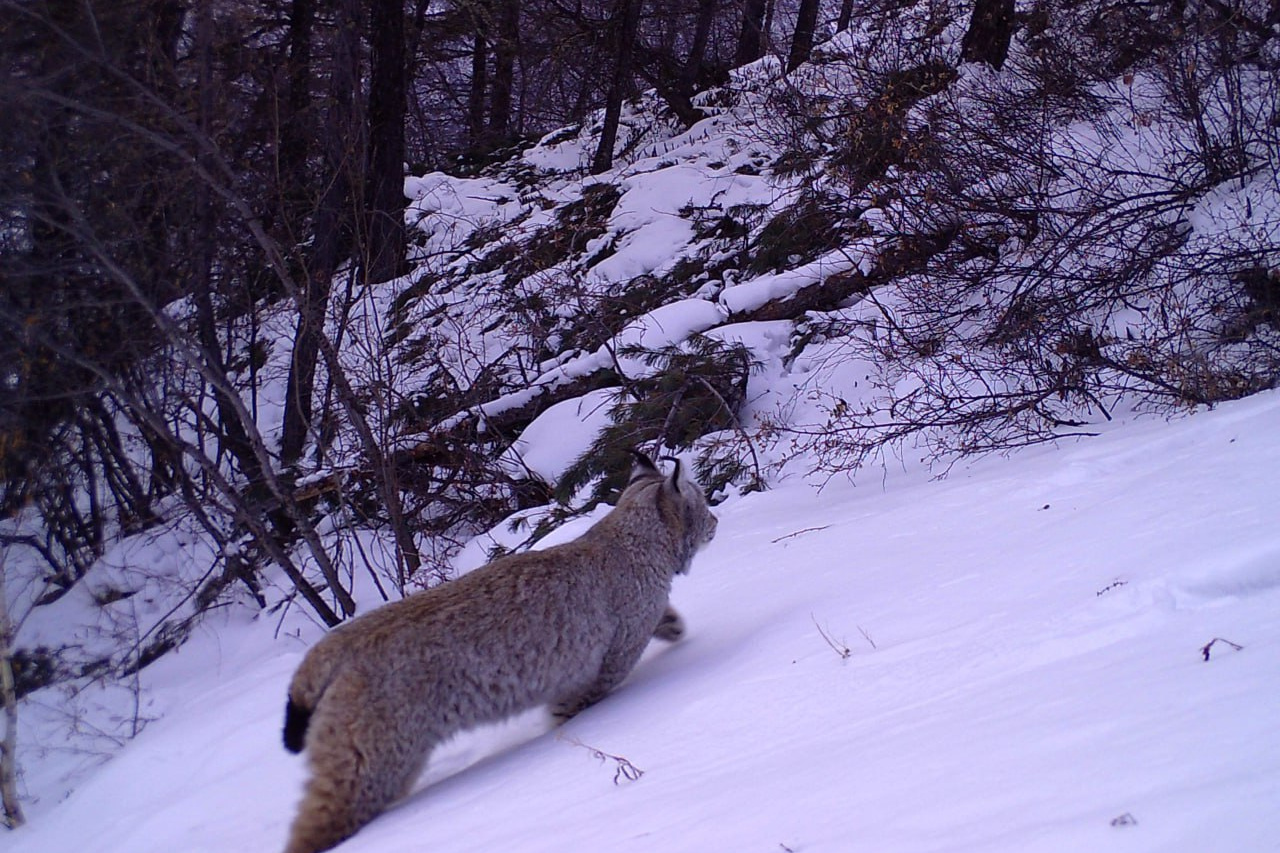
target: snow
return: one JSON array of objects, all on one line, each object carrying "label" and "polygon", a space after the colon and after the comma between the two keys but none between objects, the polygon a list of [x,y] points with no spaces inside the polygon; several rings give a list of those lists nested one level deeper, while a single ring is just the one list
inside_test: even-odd
[{"label": "snow", "polygon": [[731,315],[743,314],[757,309],[770,302],[792,296],[803,288],[822,283],[830,276],[849,272],[855,270],[863,274],[869,273],[876,256],[868,241],[863,241],[826,254],[812,262],[779,273],[762,275],[750,281],[727,288],[720,296],[720,301]]},{"label": "snow", "polygon": [[577,458],[583,454],[603,429],[613,422],[609,413],[618,391],[607,388],[593,391],[580,397],[558,403],[547,408],[526,428],[503,458],[503,463],[514,477],[521,479],[527,477],[526,468],[547,483],[555,483]]},{"label": "snow", "polygon": [[429,247],[436,252],[453,248],[464,239],[479,222],[500,223],[513,219],[524,210],[516,190],[503,182],[486,178],[462,179],[435,172],[419,178],[411,177],[406,179],[405,195],[410,199],[408,218],[422,233],[430,237]]},{"label": "snow", "polygon": [[666,304],[627,325],[614,340],[613,346],[618,349],[633,347],[657,349],[681,342],[690,335],[702,332],[724,321],[726,316],[719,306],[701,299],[686,299]]},{"label": "snow", "polygon": [[[1280,469],[1280,394],[1272,392],[1170,422],[1152,419],[1110,424],[1099,437],[955,466],[945,481],[910,463],[813,488],[800,476],[719,506],[719,536],[676,583],[673,598],[690,625],[684,643],[654,648],[618,692],[556,731],[538,714],[461,738],[434,761],[415,793],[339,848],[350,853],[429,850],[804,851],[1248,851],[1273,849],[1280,832],[1280,740],[1275,737],[1275,697],[1280,694],[1280,538],[1273,508]],[[153,723],[63,800],[28,803],[30,826],[0,836],[0,849],[16,853],[280,850],[304,779],[303,762],[280,747],[279,728],[286,681],[318,631],[297,612],[252,617],[232,607],[181,648],[144,670]],[[617,759],[644,773],[628,782]]]},{"label": "snow", "polygon": [[[369,419],[391,447],[416,445],[423,436],[399,433],[389,415],[401,398],[429,394],[438,368],[460,389],[495,380],[493,395],[432,425],[436,430],[516,409],[591,373],[615,368],[632,381],[655,369],[627,351],[682,346],[692,334],[745,344],[759,363],[738,416],[773,488],[721,504],[720,535],[673,592],[691,632],[677,647],[656,645],[618,693],[556,731],[540,712],[460,738],[434,757],[413,795],[343,846],[341,850],[670,851],[1249,851],[1280,848],[1280,738],[1275,737],[1280,553],[1274,506],[1280,463],[1280,394],[1269,393],[1173,421],[1134,420],[1122,403],[1100,437],[971,462],[944,459],[945,481],[902,446],[849,480],[823,480],[813,458],[787,458],[786,427],[824,426],[833,398],[859,412],[895,374],[819,328],[825,318],[870,331],[902,305],[896,282],[858,304],[799,320],[730,323],[836,275],[873,272],[881,246],[913,221],[911,209],[873,192],[846,199],[868,235],[790,269],[755,276],[746,264],[747,238],[698,234],[722,215],[753,233],[809,191],[842,192],[834,176],[774,174],[786,131],[771,100],[780,60],[772,56],[733,72],[731,89],[698,98],[712,115],[687,129],[667,128],[644,103],[626,106],[617,168],[587,177],[598,122],[549,134],[502,177],[434,174],[406,179],[417,266],[408,277],[355,292],[341,358],[362,389],[377,389]],[[0,853],[271,850],[281,848],[306,772],[280,745],[284,685],[321,629],[300,605],[255,612],[230,595],[185,644],[128,680],[33,693],[19,707],[20,790],[31,825],[0,837]],[[111,545],[91,576],[52,606],[30,609],[40,584],[8,588],[22,647],[73,643],[88,661],[150,637],[166,616],[191,613],[190,589],[216,561],[206,538],[172,526]],[[1063,192],[1089,187],[1099,163],[1131,173],[1116,200],[1168,189],[1158,168],[1179,146],[1159,82],[1140,72],[1133,84],[1099,84],[1099,93],[1129,119],[1049,128],[1041,145],[1072,156]],[[619,384],[546,407],[500,461],[508,475],[555,481],[604,429]],[[1178,211],[1176,225],[1202,246],[1277,243],[1277,170],[1262,168],[1250,180],[1220,185]],[[559,329],[534,346],[527,327],[609,305],[640,276],[662,279],[681,261],[708,262],[668,303],[631,318],[602,347],[560,351]],[[587,250],[513,281],[518,265],[482,263],[546,230],[595,183],[616,187],[620,198]],[[786,82],[841,106],[885,60],[866,21],[837,36],[858,61],[800,68]],[[278,440],[294,321],[287,312],[265,316],[254,412],[270,447]],[[339,563],[363,610],[382,601],[374,579],[391,575],[393,542],[363,529]],[[470,540],[451,560],[455,575],[478,567],[495,548],[521,548],[554,508],[535,506]],[[953,90],[977,109],[997,77],[969,63]],[[555,529],[536,548],[579,535],[603,508]],[[513,299],[545,295],[551,317],[512,315]],[[1087,271],[1107,262],[1100,249],[1055,260]],[[327,459],[336,471],[359,460],[341,437]],[[287,599],[291,586],[280,576],[265,591],[274,605]],[[337,544],[343,517],[324,517],[319,533]],[[400,345],[384,343],[393,324],[407,331]],[[1128,320],[1118,313],[1109,329],[1119,339]]]},{"label": "snow", "polygon": [[709,169],[706,159],[710,156],[705,145],[688,144],[681,147],[676,139],[676,152],[690,158],[695,162],[671,165],[670,152],[662,158],[645,160],[628,169],[621,186],[623,193],[610,219],[610,226],[619,237],[616,253],[592,268],[591,277],[603,281],[624,282],[644,274],[660,275],[668,270],[681,255],[672,249],[691,243],[695,236],[693,226],[680,212],[688,208],[728,208],[736,204],[756,202],[763,198],[772,198],[774,191],[761,177],[726,173],[721,169]]},{"label": "snow", "polygon": [[[547,391],[597,370],[612,367],[620,368],[631,379],[653,372],[641,357],[625,354],[625,350],[635,348],[655,350],[679,344],[691,335],[707,331],[727,318],[722,307],[704,300],[693,298],[677,301],[663,305],[630,322],[608,343],[593,352],[572,357],[539,376],[527,386],[476,407],[482,416],[489,417],[526,405]],[[558,455],[565,451],[552,451]]]}]

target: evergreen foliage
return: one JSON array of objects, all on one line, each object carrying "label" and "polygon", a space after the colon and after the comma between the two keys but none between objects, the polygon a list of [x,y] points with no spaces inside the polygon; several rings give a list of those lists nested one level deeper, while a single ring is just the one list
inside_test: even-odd
[{"label": "evergreen foliage", "polygon": [[[653,350],[634,348],[621,351],[620,357],[640,359],[653,372],[619,389],[610,411],[611,423],[556,483],[555,495],[565,505],[582,489],[590,485],[585,504],[590,507],[617,494],[626,483],[631,449],[648,448],[669,452],[694,449],[702,436],[738,427],[738,412],[745,398],[748,379],[760,364],[749,349],[742,345],[695,334],[684,343]],[[708,447],[698,458],[699,476],[713,475],[703,486],[713,493],[741,477],[744,471]]]}]

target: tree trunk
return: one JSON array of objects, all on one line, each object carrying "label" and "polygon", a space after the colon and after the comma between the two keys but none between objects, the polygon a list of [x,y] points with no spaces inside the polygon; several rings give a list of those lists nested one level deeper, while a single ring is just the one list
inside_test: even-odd
[{"label": "tree trunk", "polygon": [[368,167],[366,175],[366,212],[365,281],[375,283],[396,278],[406,273],[404,216],[405,206],[404,183],[406,90],[404,9],[401,0],[384,0],[372,4],[370,27],[371,59],[368,117]]},{"label": "tree trunk", "polygon": [[487,74],[487,43],[486,30],[483,18],[478,13],[475,17],[471,62],[471,76],[468,100],[468,137],[471,148],[478,150],[483,147],[485,131],[485,104],[488,87]]},{"label": "tree trunk", "polygon": [[644,62],[636,63],[635,73],[646,83],[654,88],[658,95],[666,102],[682,123],[687,128],[706,117],[702,110],[692,104],[692,89],[685,84],[684,67],[672,70],[674,64],[669,57],[661,57],[655,66],[646,67]]},{"label": "tree trunk", "polygon": [[745,0],[743,8],[743,19],[735,53],[734,64],[737,67],[751,63],[763,56],[764,48],[764,22],[767,6],[767,0]]},{"label": "tree trunk", "polygon": [[311,124],[312,44],[315,15],[314,0],[293,0],[290,7],[287,66],[287,87],[284,112],[279,124],[278,164],[281,204],[288,247],[303,243],[306,218],[314,201],[309,176],[312,130]]},{"label": "tree trunk", "polygon": [[800,0],[797,16],[797,21],[787,63],[787,72],[792,71],[810,58],[814,42],[819,8],[819,0]]},{"label": "tree trunk", "polygon": [[1014,20],[1014,0],[975,0],[971,21],[962,41],[961,57],[963,61],[984,63],[997,70],[1001,69],[1007,57],[1012,36]]},{"label": "tree trunk", "polygon": [[338,11],[330,101],[326,129],[324,189],[316,211],[311,252],[298,301],[299,314],[286,390],[280,452],[282,465],[292,465],[300,458],[312,425],[312,407],[315,373],[332,279],[345,251],[350,248],[352,227],[359,219],[353,215],[353,188],[360,183],[353,174],[362,163],[361,128],[357,118],[360,71],[360,21],[358,0],[344,0]]},{"label": "tree trunk", "polygon": [[3,805],[5,826],[14,829],[25,824],[25,819],[17,793],[17,765],[16,748],[17,726],[17,700],[12,665],[12,653],[13,627],[9,614],[5,583],[4,553],[0,551],[0,699],[3,703],[5,724],[4,738],[0,746],[0,801]]},{"label": "tree trunk", "polygon": [[499,147],[510,142],[510,131],[515,62],[519,47],[519,34],[520,0],[497,0],[497,36],[494,47],[494,66],[488,130],[490,147]]},{"label": "tree trunk", "polygon": [[706,51],[718,7],[718,0],[699,0],[698,13],[689,53],[683,70],[682,79],[683,90],[687,93],[693,93],[705,80],[704,70]]},{"label": "tree trunk", "polygon": [[840,32],[848,29],[851,23],[854,4],[854,0],[842,0],[841,9],[837,24],[837,31]]},{"label": "tree trunk", "polygon": [[[212,293],[217,238],[212,201],[208,193],[197,193],[195,197],[191,249],[191,277],[192,297],[196,311],[196,334],[202,358],[220,378],[226,380],[226,365],[218,335]],[[265,474],[254,453],[247,434],[225,389],[214,386],[212,390],[218,413],[218,448],[230,454],[246,478],[251,499],[260,500],[265,497]],[[197,126],[202,133],[210,136],[212,115],[217,99],[213,83],[213,20],[207,3],[196,6],[194,23],[195,59],[197,66]],[[207,153],[200,158],[204,167],[209,168]]]},{"label": "tree trunk", "polygon": [[601,138],[591,166],[591,174],[598,174],[611,168],[616,144],[622,103],[631,86],[634,52],[641,8],[641,0],[619,0],[615,15],[615,61],[614,70],[607,98]]}]

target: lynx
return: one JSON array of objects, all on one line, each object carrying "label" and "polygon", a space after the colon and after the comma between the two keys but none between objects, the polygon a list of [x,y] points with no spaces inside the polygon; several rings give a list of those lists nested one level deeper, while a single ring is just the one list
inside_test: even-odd
[{"label": "lynx", "polygon": [[718,523],[697,486],[683,475],[678,459],[670,476],[663,475],[649,458],[636,452],[637,462],[616,507],[578,539],[542,550],[502,557],[456,580],[384,606],[334,629],[310,650],[291,681],[286,708],[283,743],[292,753],[307,750],[311,775],[285,853],[318,853],[348,838],[408,791],[436,745],[459,731],[547,704],[562,721],[603,698],[629,674],[651,637],[673,642],[684,634],[683,620],[667,603],[673,575],[688,572],[693,555],[713,539]]}]

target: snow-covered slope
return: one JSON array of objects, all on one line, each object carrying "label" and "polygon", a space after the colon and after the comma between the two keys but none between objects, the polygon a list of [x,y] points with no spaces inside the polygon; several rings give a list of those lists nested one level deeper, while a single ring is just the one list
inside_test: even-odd
[{"label": "snow-covered slope", "polygon": [[[502,729],[468,735],[437,761],[413,795],[340,848],[350,853],[416,851],[874,851],[1274,851],[1280,834],[1280,739],[1276,735],[1280,672],[1280,543],[1275,507],[1280,471],[1280,394],[1267,393],[1180,420],[1114,424],[1100,437],[956,467],[942,482],[911,466],[817,491],[797,481],[721,504],[719,536],[673,593],[691,628],[685,643],[652,651],[620,691],[556,731],[534,714]],[[283,619],[236,610],[148,669],[155,722],[62,802],[37,804],[30,827],[0,836],[0,849],[20,853],[274,850],[281,847],[303,780],[303,762],[281,748],[278,733],[286,681],[315,632],[296,612]]]},{"label": "snow-covered slope", "polygon": [[[481,564],[494,547],[516,548],[587,503],[604,470],[581,468],[635,443],[709,463],[722,518],[720,537],[674,593],[692,628],[686,643],[655,651],[618,694],[556,733],[537,715],[459,741],[429,769],[423,789],[344,848],[358,850],[983,850],[1271,850],[1280,836],[1280,739],[1275,738],[1280,545],[1275,519],[1280,398],[1275,391],[1168,423],[1131,414],[1181,412],[1276,385],[1280,204],[1274,63],[1276,41],[1253,31],[1258,54],[1237,68],[1199,62],[1207,114],[1164,101],[1189,66],[1155,57],[1085,56],[1108,34],[1085,20],[1105,4],[1060,4],[1050,34],[1075,62],[1041,61],[1042,33],[1027,25],[1001,74],[958,60],[970,4],[910,3],[891,16],[872,15],[826,44],[815,62],[784,76],[775,57],[733,71],[729,84],[696,96],[706,118],[680,128],[650,91],[626,107],[615,169],[588,176],[599,116],[468,174],[409,177],[412,273],[393,282],[334,290],[331,330],[371,428],[399,469],[426,564],[410,587]],[[0,851],[269,850],[280,847],[303,780],[302,763],[280,749],[278,731],[287,676],[321,631],[278,566],[254,559],[254,597],[226,568],[246,532],[228,515],[225,551],[173,500],[158,508],[162,524],[114,542],[66,595],[42,603],[44,566],[31,552],[0,552],[19,647],[64,665],[56,683],[25,695],[19,710],[20,793],[32,825],[0,838]],[[365,610],[399,582],[388,528],[366,518],[368,451],[339,412],[323,457],[297,484],[355,484],[347,496],[308,510]],[[268,447],[277,447],[296,316],[280,303],[227,345],[261,368],[243,390]],[[1037,442],[1081,430],[1102,436],[970,463],[964,454]],[[672,358],[719,346],[719,357],[687,370]],[[1223,161],[1206,125],[1240,149]],[[1213,46],[1210,30],[1177,42],[1170,45]],[[581,517],[540,544],[581,531]],[[1138,19],[1160,5],[1127,4]],[[300,570],[321,577],[299,548]]]}]

